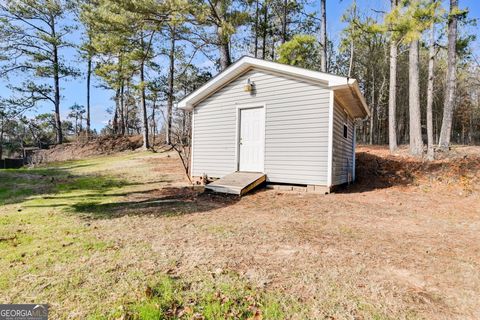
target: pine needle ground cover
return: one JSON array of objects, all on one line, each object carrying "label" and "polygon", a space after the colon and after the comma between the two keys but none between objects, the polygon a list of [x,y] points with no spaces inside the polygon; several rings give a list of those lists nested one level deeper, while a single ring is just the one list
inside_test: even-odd
[{"label": "pine needle ground cover", "polygon": [[53,163],[39,168],[0,171],[0,303],[50,303],[51,319],[319,319],[474,318],[479,318],[480,268],[480,212],[477,183],[479,161],[474,152],[451,159],[440,160],[430,168],[429,175],[420,175],[422,164],[412,162],[402,156],[386,156],[383,149],[360,148],[358,170],[364,170],[357,184],[327,196],[268,190],[260,190],[241,199],[210,194],[191,188],[183,177],[181,164],[173,153],[128,152],[73,161]]}]

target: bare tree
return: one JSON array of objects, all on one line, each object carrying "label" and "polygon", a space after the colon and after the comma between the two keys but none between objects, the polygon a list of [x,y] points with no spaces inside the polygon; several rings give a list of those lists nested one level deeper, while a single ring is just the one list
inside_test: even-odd
[{"label": "bare tree", "polygon": [[190,177],[191,149],[191,136],[192,130],[190,113],[186,112],[182,115],[184,116],[181,126],[176,126],[172,131],[172,142],[171,146],[177,153],[181,161],[186,175],[190,182],[192,182]]}]

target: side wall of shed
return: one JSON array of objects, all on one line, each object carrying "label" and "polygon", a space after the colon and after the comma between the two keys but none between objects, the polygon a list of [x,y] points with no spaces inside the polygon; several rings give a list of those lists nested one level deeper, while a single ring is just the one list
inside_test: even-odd
[{"label": "side wall of shed", "polygon": [[[354,151],[355,147],[354,142],[354,123],[351,117],[349,117],[342,107],[341,107],[336,102],[334,106],[333,137],[333,142],[332,185],[338,185],[350,182],[353,182],[354,174],[353,169],[354,165]],[[344,124],[347,124],[347,138],[344,137]]]},{"label": "side wall of shed", "polygon": [[[268,181],[273,182],[297,184],[327,185],[328,159],[328,123],[330,90],[319,85],[296,78],[259,69],[253,69],[244,74],[199,104],[194,110],[192,176],[199,176],[206,174],[211,177],[222,177],[237,170],[236,138],[237,130],[237,106],[266,106],[265,143],[265,157],[264,168]],[[249,77],[254,84],[254,93],[243,92],[243,87]]]}]

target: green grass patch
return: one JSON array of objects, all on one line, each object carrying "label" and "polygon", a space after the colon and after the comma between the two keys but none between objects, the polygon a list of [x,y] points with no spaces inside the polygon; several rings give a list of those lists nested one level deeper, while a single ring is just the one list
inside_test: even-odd
[{"label": "green grass patch", "polygon": [[36,169],[10,169],[8,170],[0,170],[0,205],[5,205],[7,204],[21,202],[29,197],[33,195],[50,192],[55,188],[55,179],[67,173],[54,170]]},{"label": "green grass patch", "polygon": [[[122,318],[140,320],[162,319],[166,320],[181,319],[198,319],[213,320],[236,319],[284,319],[288,312],[280,297],[262,290],[256,290],[237,278],[230,276],[221,280],[225,282],[204,281],[199,283],[191,283],[166,276],[162,276],[154,285],[147,287],[144,298],[138,301],[125,304],[104,315],[98,314],[92,315],[91,319],[113,319]],[[288,301],[289,309],[295,307],[295,302]]]},{"label": "green grass patch", "polygon": [[77,190],[103,191],[107,191],[114,188],[119,188],[123,186],[128,185],[127,181],[101,176],[85,176],[83,177],[74,178],[67,182],[62,183],[57,186],[57,190],[60,192],[67,192]]}]

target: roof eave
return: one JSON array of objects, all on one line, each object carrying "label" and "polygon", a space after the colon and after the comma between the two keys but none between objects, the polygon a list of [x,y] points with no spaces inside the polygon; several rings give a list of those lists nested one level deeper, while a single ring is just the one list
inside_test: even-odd
[{"label": "roof eave", "polygon": [[318,78],[318,72],[304,69],[293,66],[263,60],[250,57],[243,57],[223,71],[186,97],[178,103],[178,108],[185,110],[191,110],[213,92],[217,90],[252,68],[256,68],[268,70],[279,73],[288,74],[294,74],[308,80],[329,86],[331,84],[329,80]]},{"label": "roof eave", "polygon": [[193,108],[191,104],[181,103],[184,101],[180,101],[180,102],[176,104],[178,105],[176,107],[179,109],[187,111],[191,111]]},{"label": "roof eave", "polygon": [[371,116],[370,109],[362,93],[361,92],[360,88],[357,81],[355,79],[354,86],[353,84],[355,92],[356,90],[357,97],[360,101],[363,108],[366,113],[366,116]]},{"label": "roof eave", "polygon": [[360,90],[357,79],[349,79],[349,83],[348,84],[344,84],[332,86],[330,88],[335,91],[335,90],[348,89],[346,88],[352,89],[354,90],[356,98],[362,107],[362,110],[365,112],[364,116],[370,116],[371,114],[368,106],[365,100],[363,95]]}]

